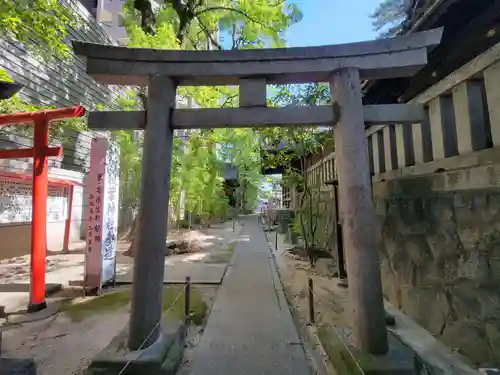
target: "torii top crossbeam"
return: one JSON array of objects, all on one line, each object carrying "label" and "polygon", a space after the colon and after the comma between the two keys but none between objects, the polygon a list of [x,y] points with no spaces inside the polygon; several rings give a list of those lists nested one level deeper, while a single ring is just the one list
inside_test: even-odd
[{"label": "torii top crossbeam", "polygon": [[268,84],[327,82],[332,71],[345,67],[359,68],[361,79],[372,79],[411,76],[427,63],[427,50],[440,44],[443,29],[436,29],[423,32],[395,38],[364,42],[328,46],[226,51],[194,51],[162,50],[120,47],[80,42],[74,42],[74,50],[77,55],[86,59],[87,73],[101,83],[124,85],[147,85],[148,76],[156,74],[168,75],[174,79],[177,85],[238,85],[240,78],[265,78]]},{"label": "torii top crossbeam", "polygon": [[[194,109],[175,109],[171,125],[175,129],[257,126],[332,125],[337,121],[329,106],[266,108],[266,84],[289,83],[328,82],[333,71],[346,67],[358,69],[361,79],[367,79],[410,76],[426,64],[428,51],[439,44],[443,29],[437,29],[401,37],[365,42],[329,46],[227,51],[195,51],[161,50],[119,47],[80,42],[74,42],[75,53],[85,60],[87,73],[101,83],[124,85],[147,85],[151,76],[158,75],[168,76],[175,85],[223,85],[234,84],[240,86],[240,108]],[[416,123],[423,120],[424,112],[421,106],[401,104],[366,106],[364,110],[364,120],[367,125],[394,123]],[[144,128],[145,112],[92,112],[89,118],[89,127],[93,129],[135,129]]]}]

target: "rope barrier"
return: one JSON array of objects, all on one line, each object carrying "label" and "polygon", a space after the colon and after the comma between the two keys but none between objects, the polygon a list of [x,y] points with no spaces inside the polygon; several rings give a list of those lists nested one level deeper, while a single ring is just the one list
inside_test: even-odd
[{"label": "rope barrier", "polygon": [[[331,326],[331,327],[346,350],[347,351],[362,375],[365,375],[365,373],[357,360],[352,352],[349,348],[348,344],[344,341],[340,333],[332,322],[333,321],[330,315],[329,315],[326,311],[321,313],[328,319],[324,322],[326,323]],[[314,295],[313,289],[312,288],[310,283],[308,286],[309,291],[309,295]]]},{"label": "rope barrier", "polygon": [[[164,311],[159,320],[151,331],[148,335],[143,341],[137,350],[141,350],[146,343],[159,326],[164,317],[168,314],[184,292],[185,292],[189,285],[190,284],[186,283],[180,292],[172,303],[168,308],[168,309]],[[124,366],[117,375],[122,375],[125,371],[132,361],[132,359],[129,359]]]}]

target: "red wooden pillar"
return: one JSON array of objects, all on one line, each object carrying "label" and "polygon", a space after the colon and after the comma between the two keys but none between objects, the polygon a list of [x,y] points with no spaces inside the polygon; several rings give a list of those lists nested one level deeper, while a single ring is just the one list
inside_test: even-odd
[{"label": "red wooden pillar", "polygon": [[[62,147],[49,147],[48,143],[49,135],[49,121],[85,116],[85,110],[82,106],[26,113],[0,114],[0,126],[4,125],[27,124],[34,123],[34,144],[33,148],[6,150],[0,150],[0,159],[21,158],[34,157],[33,172],[32,219],[31,236],[31,270],[29,312],[38,311],[46,307],[45,294],[45,271],[46,249],[46,222],[48,183],[48,156],[62,156]],[[69,214],[71,219],[71,208],[72,202],[70,202],[70,210]],[[71,224],[66,221],[66,228]],[[72,190],[69,198],[72,199]],[[65,234],[65,245],[66,243],[66,232]]]},{"label": "red wooden pillar", "polygon": [[64,239],[63,244],[63,248],[65,251],[69,250],[69,246],[71,227],[72,211],[73,201],[74,189],[74,185],[69,186],[68,208],[68,216],[66,220],[65,227]]},{"label": "red wooden pillar", "polygon": [[37,116],[35,119],[34,140],[33,155],[34,159],[33,168],[32,223],[31,230],[31,268],[30,300],[28,308],[28,312],[37,311],[46,307],[45,294],[45,274],[46,252],[46,221],[48,186],[48,159],[47,155],[49,128],[48,120],[46,116]]}]

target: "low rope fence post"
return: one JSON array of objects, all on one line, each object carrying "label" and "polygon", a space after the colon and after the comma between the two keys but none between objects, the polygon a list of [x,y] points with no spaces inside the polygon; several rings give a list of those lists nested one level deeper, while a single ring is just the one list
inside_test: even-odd
[{"label": "low rope fence post", "polygon": [[[162,320],[163,320],[176,304],[177,302],[181,303],[180,299],[181,299],[182,294],[186,295],[188,287],[190,287],[190,281],[188,282],[189,277],[187,277],[184,286],[177,296],[167,309],[163,311],[161,318],[156,324],[148,335],[143,341],[142,343],[136,351],[140,351],[144,346],[154,332],[160,325]],[[133,359],[129,359],[124,366],[117,375],[124,375],[127,368],[132,363]]]},{"label": "low rope fence post", "polygon": [[313,278],[308,278],[308,284],[309,296],[308,300],[309,306],[309,321],[310,325],[315,324],[315,318],[314,301],[313,282]]},{"label": "low rope fence post", "polygon": [[190,276],[188,276],[186,277],[185,286],[185,318],[186,322],[189,322],[190,318],[190,312],[191,308],[190,304],[191,284]]}]

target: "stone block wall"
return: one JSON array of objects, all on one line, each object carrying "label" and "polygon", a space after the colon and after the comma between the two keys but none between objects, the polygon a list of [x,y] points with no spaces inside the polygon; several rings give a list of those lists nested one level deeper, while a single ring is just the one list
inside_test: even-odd
[{"label": "stone block wall", "polygon": [[374,199],[381,226],[380,235],[380,256],[383,285],[385,297],[443,342],[468,357],[477,365],[500,367],[500,164],[489,164],[469,167],[452,171],[376,182],[373,186]]}]

